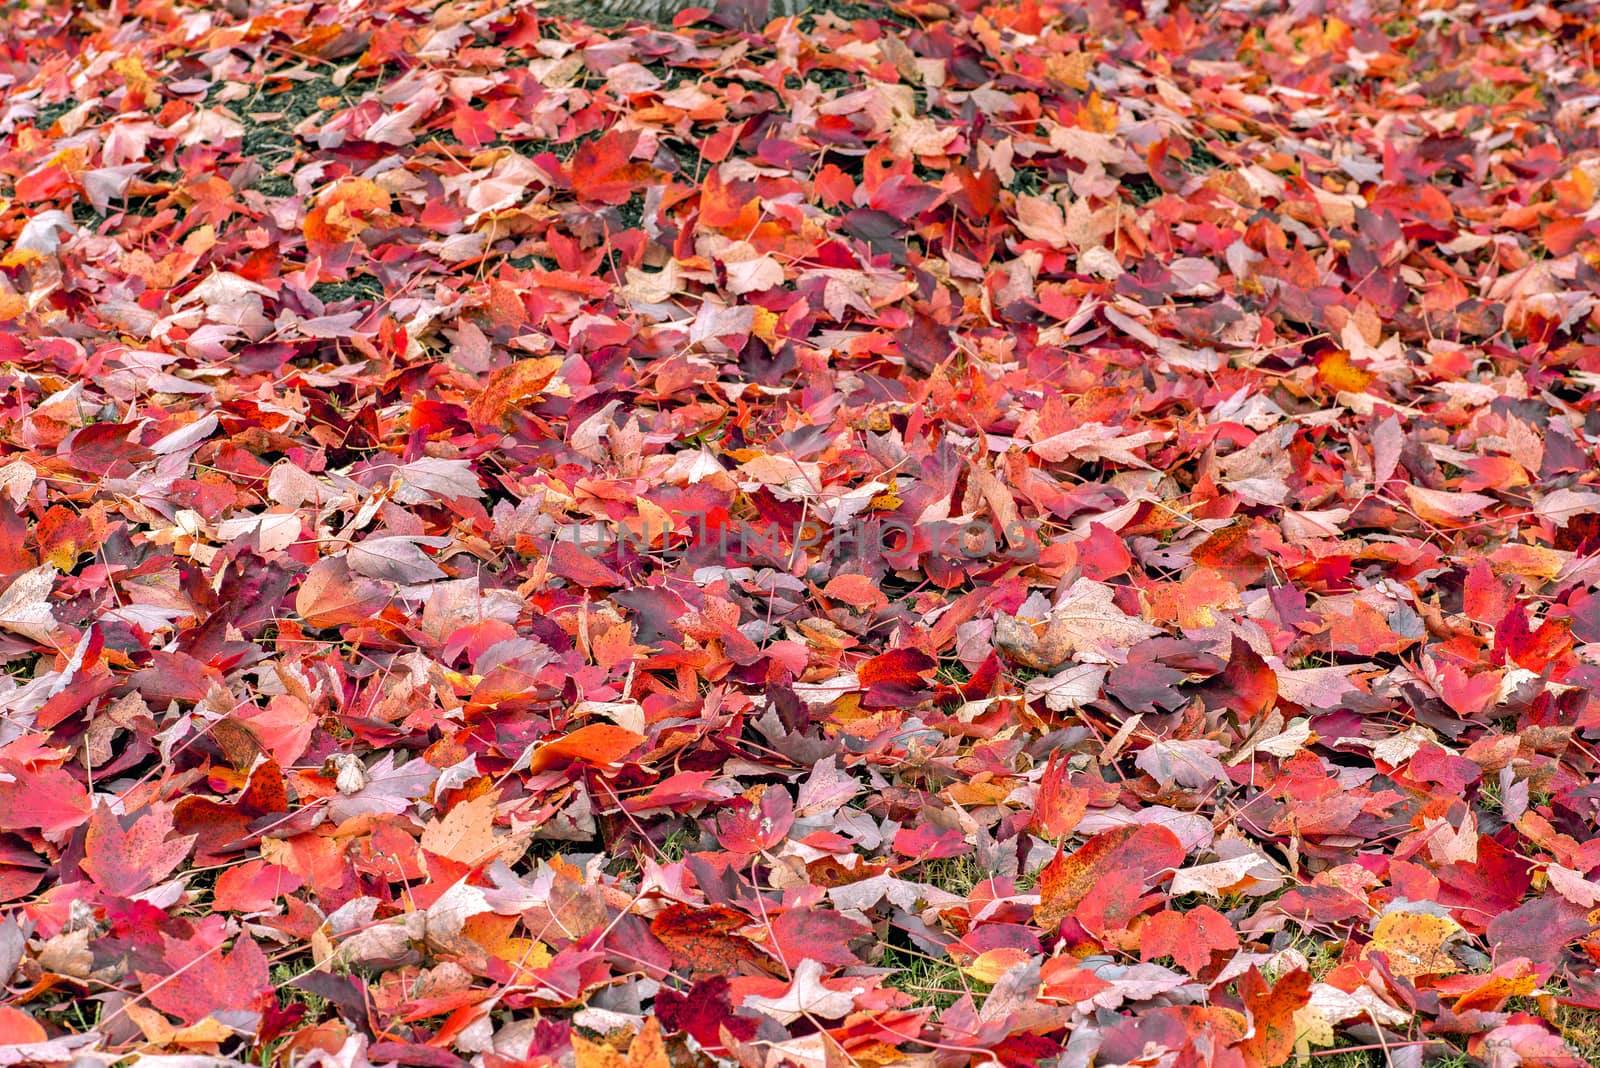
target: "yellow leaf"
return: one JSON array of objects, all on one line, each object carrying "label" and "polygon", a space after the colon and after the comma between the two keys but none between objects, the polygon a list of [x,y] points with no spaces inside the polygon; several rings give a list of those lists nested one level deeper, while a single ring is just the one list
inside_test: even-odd
[{"label": "yellow leaf", "polygon": [[984,778],[983,781],[960,781],[950,784],[946,789],[945,796],[954,803],[964,806],[978,806],[1003,804],[1007,797],[1015,791],[1015,783],[1010,780]]},{"label": "yellow leaf", "polygon": [[507,413],[542,396],[554,375],[561,369],[564,361],[558,357],[540,357],[522,360],[494,372],[469,408],[471,419],[484,425],[497,426]]},{"label": "yellow leaf", "polygon": [[766,344],[769,350],[776,349],[778,342],[776,332],[779,321],[777,314],[764,307],[757,305],[754,309],[754,319],[752,329],[752,333]]},{"label": "yellow leaf", "polygon": [[901,507],[904,503],[902,498],[897,493],[897,479],[888,489],[872,498],[870,506],[873,510],[892,511]]},{"label": "yellow leaf", "polygon": [[481,913],[468,918],[462,925],[463,936],[480,946],[489,954],[511,965],[514,970],[512,984],[532,983],[535,972],[547,966],[553,958],[550,948],[540,941],[510,934],[520,921],[517,916],[501,916],[491,913]]},{"label": "yellow leaf", "polygon": [[672,1068],[661,1037],[659,1023],[654,1016],[648,1018],[639,1033],[634,1036],[625,1055],[610,1044],[590,1041],[575,1033],[571,1036],[577,1068]]},{"label": "yellow leaf", "polygon": [[983,951],[962,969],[966,974],[980,982],[993,985],[1012,967],[1028,961],[1031,956],[1026,951],[1015,947],[1002,947]]},{"label": "yellow leaf", "polygon": [[1580,168],[1574,168],[1570,173],[1571,178],[1578,204],[1585,210],[1593,204],[1596,192],[1594,183],[1588,174]]},{"label": "yellow leaf", "polygon": [[622,523],[633,537],[648,540],[651,544],[659,536],[663,536],[674,530],[677,525],[672,513],[641,496],[633,502],[638,512],[637,517],[623,519]]},{"label": "yellow leaf", "polygon": [[1078,113],[1078,125],[1084,129],[1104,134],[1115,134],[1119,123],[1117,105],[1103,99],[1098,92],[1092,92]]},{"label": "yellow leaf", "polygon": [[123,78],[130,95],[143,101],[155,84],[155,80],[144,70],[141,57],[136,54],[132,54],[112,62],[112,69]]},{"label": "yellow leaf", "polygon": [[1409,978],[1426,975],[1443,975],[1460,971],[1461,967],[1446,950],[1446,944],[1463,930],[1454,921],[1446,917],[1417,913],[1390,913],[1378,921],[1372,942],[1362,950],[1363,959],[1372,952],[1386,953],[1391,971],[1398,976]]},{"label": "yellow leaf", "polygon": [[593,1042],[574,1032],[571,1037],[576,1068],[627,1068],[627,1058],[611,1046],[598,1042]]},{"label": "yellow leaf", "polygon": [[864,1068],[877,1068],[907,1060],[908,1054],[885,1042],[874,1040],[862,1045],[853,1045],[849,1052],[849,1061]]},{"label": "yellow leaf", "polygon": [[662,1039],[658,1020],[653,1016],[648,1018],[644,1026],[629,1047],[628,1064],[629,1068],[671,1068]]},{"label": "yellow leaf", "polygon": [[389,191],[369,179],[351,178],[336,184],[323,192],[305,218],[302,229],[308,243],[334,245],[349,241],[369,226],[365,216],[387,212],[391,204]]},{"label": "yellow leaf", "polygon": [[1335,1038],[1334,1028],[1323,1011],[1311,1005],[1307,1005],[1295,1011],[1293,1015],[1296,1053],[1302,1057],[1308,1056],[1311,1046],[1325,1047],[1333,1045]]},{"label": "yellow leaf", "polygon": [[1083,52],[1063,54],[1052,54],[1045,60],[1045,71],[1046,75],[1079,92],[1087,91],[1089,87],[1087,76],[1097,61],[1095,53]]},{"label": "yellow leaf", "polygon": [[1376,376],[1371,372],[1356,366],[1351,362],[1349,353],[1344,350],[1335,350],[1318,361],[1317,377],[1332,390],[1358,393],[1363,392]]},{"label": "yellow leaf", "polygon": [[1489,555],[1488,560],[1495,574],[1516,574],[1548,582],[1556,577],[1565,566],[1568,554],[1537,546],[1514,543],[1502,546]]},{"label": "yellow leaf", "polygon": [[205,224],[190,233],[181,244],[187,254],[193,256],[202,256],[217,244],[217,238],[215,228],[209,224]]},{"label": "yellow leaf", "polygon": [[209,1016],[195,1024],[187,1026],[176,1026],[170,1023],[165,1016],[153,1009],[130,1003],[122,1010],[141,1030],[151,1042],[164,1047],[176,1046],[200,1048],[228,1040],[235,1033],[224,1024],[213,1017]]},{"label": "yellow leaf", "polygon": [[1495,976],[1476,988],[1460,996],[1452,1006],[1456,1013],[1472,1010],[1496,1011],[1508,998],[1532,994],[1537,985],[1537,978],[1531,974],[1517,976]]}]

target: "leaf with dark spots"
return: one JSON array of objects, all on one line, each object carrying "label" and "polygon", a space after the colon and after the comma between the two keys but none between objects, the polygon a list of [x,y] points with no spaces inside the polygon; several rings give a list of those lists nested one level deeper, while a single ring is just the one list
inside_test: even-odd
[{"label": "leaf with dark spots", "polygon": [[1055,930],[1095,889],[1097,882],[1112,871],[1132,873],[1135,886],[1158,877],[1163,872],[1182,864],[1185,851],[1177,836],[1164,827],[1128,825],[1097,834],[1071,854],[1059,855],[1047,864],[1040,874],[1039,884],[1040,902],[1035,911],[1036,920],[1044,930]]},{"label": "leaf with dark spots", "polygon": [[219,943],[203,948],[186,946],[169,948],[172,971],[163,975],[140,973],[138,977],[150,1005],[187,1023],[196,1023],[213,1013],[221,1011],[248,1011],[258,1007],[262,998],[270,995],[272,988],[267,959],[253,939],[243,936],[227,951]]},{"label": "leaf with dark spots", "polygon": [[758,958],[750,941],[736,933],[749,924],[747,918],[734,910],[723,906],[693,908],[683,905],[672,905],[651,920],[651,931],[668,949],[675,963],[697,978],[735,974],[740,967],[754,965]]},{"label": "leaf with dark spots", "polygon": [[664,1027],[670,1031],[687,1033],[709,1051],[714,1052],[723,1048],[721,1036],[725,1031],[734,1040],[747,1041],[754,1037],[758,1026],[755,1019],[733,1015],[727,976],[718,976],[694,982],[684,993],[664,988],[656,997],[655,1010]]},{"label": "leaf with dark spots", "polygon": [[89,821],[82,869],[94,883],[104,890],[122,896],[130,896],[159,882],[172,872],[187,856],[194,843],[194,836],[173,836],[173,818],[170,808],[151,809],[139,817],[126,829],[108,806],[101,805],[96,808]]}]

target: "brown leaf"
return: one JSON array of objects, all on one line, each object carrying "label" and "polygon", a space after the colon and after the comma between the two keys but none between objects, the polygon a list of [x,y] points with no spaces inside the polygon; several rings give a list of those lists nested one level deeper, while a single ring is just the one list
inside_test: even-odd
[{"label": "brown leaf", "polygon": [[1019,664],[1041,671],[1055,671],[1078,653],[1093,661],[1161,633],[1159,629],[1125,613],[1113,603],[1111,586],[1080,578],[1070,587],[1041,624],[1034,624],[1003,613],[995,617],[995,647]]}]

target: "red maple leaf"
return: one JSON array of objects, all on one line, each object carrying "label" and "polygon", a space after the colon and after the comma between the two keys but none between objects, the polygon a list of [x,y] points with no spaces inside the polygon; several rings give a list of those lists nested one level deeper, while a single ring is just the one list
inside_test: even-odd
[{"label": "red maple leaf", "polygon": [[256,1009],[272,990],[267,959],[253,939],[242,935],[225,954],[220,943],[202,946],[168,939],[166,957],[170,970],[163,974],[137,973],[147,1000],[156,1008],[189,1023],[197,1022],[214,1012],[228,1010],[247,1011]]},{"label": "red maple leaf", "polygon": [[1239,947],[1239,936],[1227,918],[1209,906],[1201,905],[1184,912],[1164,910],[1150,917],[1138,928],[1141,959],[1148,961],[1168,955],[1189,973],[1197,975],[1211,962],[1213,952],[1234,950]]},{"label": "red maple leaf", "polygon": [[169,806],[153,806],[129,821],[128,830],[107,805],[101,804],[91,814],[85,844],[85,858],[81,863],[82,870],[102,889],[123,896],[130,896],[160,882],[184,860],[195,842],[194,835],[172,837],[173,815]]}]

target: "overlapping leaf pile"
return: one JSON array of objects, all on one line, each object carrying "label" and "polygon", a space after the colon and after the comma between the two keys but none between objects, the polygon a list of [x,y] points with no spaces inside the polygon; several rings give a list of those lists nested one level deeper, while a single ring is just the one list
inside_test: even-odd
[{"label": "overlapping leaf pile", "polygon": [[1589,4],[1179,6],[900,3],[762,23],[753,4],[616,29],[493,2],[116,3],[11,7],[0,47],[0,822],[0,1063],[112,1062],[122,1051],[333,1066],[1158,1064],[1262,1066],[1354,1045],[1412,1066],[1437,1056],[1564,1066],[1600,1042],[1600,788],[1596,776],[1600,539],[1596,18]]}]

